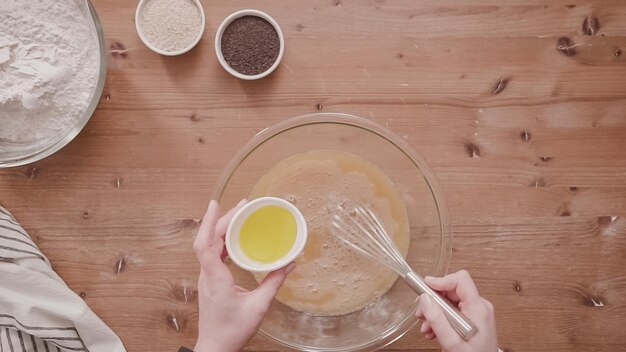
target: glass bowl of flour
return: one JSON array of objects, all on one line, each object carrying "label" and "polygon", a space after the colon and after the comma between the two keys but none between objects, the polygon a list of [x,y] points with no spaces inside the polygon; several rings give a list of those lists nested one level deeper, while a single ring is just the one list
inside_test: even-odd
[{"label": "glass bowl of flour", "polygon": [[103,31],[96,13],[89,0],[39,0],[35,1],[3,0],[3,19],[0,23],[0,168],[19,166],[35,162],[57,151],[69,143],[84,127],[95,110],[103,90],[106,73],[106,48]]}]

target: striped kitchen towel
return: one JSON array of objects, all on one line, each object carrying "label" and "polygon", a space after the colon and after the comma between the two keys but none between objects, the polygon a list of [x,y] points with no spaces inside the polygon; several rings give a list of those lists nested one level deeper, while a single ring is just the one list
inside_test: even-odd
[{"label": "striped kitchen towel", "polygon": [[0,352],[74,352],[78,351],[91,352],[125,352],[125,348],[118,337],[93,313],[82,299],[66,286],[63,280],[53,271],[48,260],[41,252],[30,237],[6,209],[0,206]]}]

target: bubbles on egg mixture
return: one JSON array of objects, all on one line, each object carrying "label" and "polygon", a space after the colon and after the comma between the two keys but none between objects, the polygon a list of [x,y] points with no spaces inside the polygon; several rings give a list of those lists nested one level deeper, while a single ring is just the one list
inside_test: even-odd
[{"label": "bubbles on egg mixture", "polygon": [[[373,303],[391,287],[397,278],[395,273],[374,261],[363,256],[348,247],[328,230],[333,217],[338,211],[353,211],[355,204],[367,205],[378,215],[398,246],[402,254],[406,255],[409,243],[409,226],[405,206],[398,191],[386,175],[374,165],[355,155],[343,152],[319,150],[296,155],[275,165],[254,187],[251,197],[276,196],[286,199],[297,206],[306,218],[309,234],[307,244],[302,254],[296,261],[298,265],[285,282],[277,296],[278,300],[294,309],[320,315],[343,315],[360,309]],[[254,275],[259,281],[263,275]]]}]

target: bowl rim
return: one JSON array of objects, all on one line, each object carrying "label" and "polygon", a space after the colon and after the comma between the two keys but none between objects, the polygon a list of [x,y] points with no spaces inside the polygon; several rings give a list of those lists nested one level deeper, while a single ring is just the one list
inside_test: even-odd
[{"label": "bowl rim", "polygon": [[90,0],[84,0],[92,19],[98,41],[100,66],[96,85],[90,102],[81,117],[71,129],[62,137],[55,142],[47,146],[23,156],[6,161],[0,161],[0,169],[27,165],[41,160],[50,155],[55,153],[70,143],[82,130],[94,114],[103,92],[107,73],[107,50],[103,27],[102,26],[100,20],[94,7]]},{"label": "bowl rim", "polygon": [[[222,171],[217,181],[212,194],[212,199],[219,200],[222,196],[225,188],[237,167],[260,146],[272,137],[291,129],[307,125],[328,123],[341,124],[363,129],[377,135],[393,144],[412,161],[424,178],[434,198],[440,221],[441,243],[439,254],[439,261],[436,270],[436,275],[442,275],[446,273],[450,261],[453,237],[448,208],[440,184],[431,168],[423,157],[405,140],[396,133],[381,125],[371,120],[346,113],[339,113],[328,112],[324,113],[314,113],[297,116],[279,122],[260,131],[238,150]],[[416,307],[403,321],[387,330],[380,336],[365,343],[355,346],[347,347],[340,350],[292,344],[278,339],[263,330],[262,325],[259,330],[259,334],[285,351],[307,351],[322,352],[339,351],[343,352],[372,351],[385,347],[397,340],[409,331],[419,321],[415,316]]]},{"label": "bowl rim", "polygon": [[184,48],[177,51],[171,51],[171,52],[160,49],[153,45],[145,36],[141,27],[139,18],[140,12],[146,2],[152,0],[140,0],[135,11],[135,26],[137,33],[144,45],[154,52],[161,55],[166,56],[176,56],[181,55],[188,52],[194,48],[200,41],[204,33],[206,25],[206,17],[204,12],[204,8],[199,0],[192,0],[194,4],[198,7],[201,17],[201,27],[198,35],[190,45]]},{"label": "bowl rim", "polygon": [[[216,56],[219,62],[224,69],[233,76],[243,80],[255,80],[260,79],[269,75],[276,69],[283,58],[285,43],[283,31],[277,21],[270,15],[262,11],[254,9],[241,9],[227,16],[221,23],[216,31],[214,43]],[[239,72],[232,68],[226,61],[222,53],[221,46],[221,42],[223,34],[227,27],[235,20],[245,16],[254,16],[262,18],[269,22],[275,29],[278,35],[280,44],[279,54],[272,66],[265,71],[256,75],[247,75]]]}]

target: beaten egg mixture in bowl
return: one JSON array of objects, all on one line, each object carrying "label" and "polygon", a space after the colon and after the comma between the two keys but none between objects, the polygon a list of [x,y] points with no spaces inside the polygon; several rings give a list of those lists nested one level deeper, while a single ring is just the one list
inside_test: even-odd
[{"label": "beaten egg mixture in bowl", "polygon": [[[378,215],[401,252],[415,271],[423,275],[442,275],[446,272],[451,250],[451,237],[446,205],[434,175],[423,159],[399,136],[372,121],[345,114],[322,113],[302,116],[286,120],[259,133],[233,158],[220,177],[214,196],[226,210],[244,198],[251,199],[268,196],[285,199],[297,207],[304,216],[308,230],[308,238],[305,248],[296,260],[297,266],[287,279],[272,304],[259,330],[275,348],[285,351],[371,351],[384,347],[402,336],[416,323],[417,295],[392,271],[352,250],[335,237],[328,225],[339,208],[354,204],[368,205]],[[266,274],[249,272],[229,263],[237,284],[252,291]]]}]

